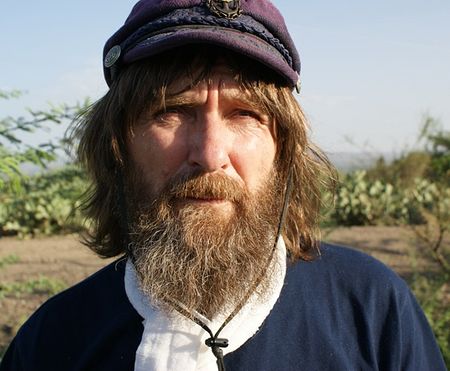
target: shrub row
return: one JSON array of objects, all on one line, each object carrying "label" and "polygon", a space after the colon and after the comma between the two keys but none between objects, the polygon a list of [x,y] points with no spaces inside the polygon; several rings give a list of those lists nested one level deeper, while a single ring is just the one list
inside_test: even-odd
[{"label": "shrub row", "polygon": [[[370,180],[365,171],[355,171],[344,176],[336,194],[334,209],[330,211],[326,217],[326,223],[334,225],[384,225],[417,224],[424,222],[423,213],[429,212],[442,218],[449,218],[450,208],[450,188],[443,186],[425,179],[416,179],[413,187],[407,188],[397,186],[378,180]],[[61,169],[45,174],[32,177],[24,180],[20,192],[12,190],[0,193],[0,233],[4,235],[16,235],[25,236],[41,234],[47,235],[51,234],[73,232],[83,229],[83,217],[79,208],[81,195],[86,191],[88,183],[85,174],[78,168],[74,166],[67,166]]]},{"label": "shrub row", "polygon": [[0,235],[18,235],[22,237],[41,234],[46,235],[79,231],[83,228],[83,218],[79,209],[80,197],[87,188],[87,182],[84,173],[75,166],[67,166],[58,170],[24,179],[23,180],[19,191],[11,189],[8,191],[4,189],[0,196]]},{"label": "shrub row", "polygon": [[442,219],[449,220],[450,206],[450,187],[421,178],[416,178],[411,187],[393,186],[395,185],[379,180],[370,180],[365,171],[356,171],[345,175],[338,189],[335,200],[335,206],[328,216],[328,222],[338,225],[385,225],[420,224],[424,222],[424,213],[430,213]]}]

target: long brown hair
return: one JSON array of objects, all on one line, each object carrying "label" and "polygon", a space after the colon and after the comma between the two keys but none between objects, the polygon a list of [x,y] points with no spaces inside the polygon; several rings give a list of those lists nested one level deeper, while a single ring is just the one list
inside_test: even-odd
[{"label": "long brown hair", "polygon": [[310,142],[306,118],[291,90],[279,76],[258,63],[236,54],[211,47],[191,47],[179,49],[138,62],[124,68],[105,96],[95,103],[75,124],[72,130],[72,140],[78,143],[77,151],[78,159],[86,169],[92,181],[82,206],[93,226],[85,238],[85,244],[102,257],[110,257],[126,253],[126,209],[121,198],[123,182],[121,178],[125,173],[129,162],[125,140],[133,133],[133,127],[143,113],[156,104],[163,107],[166,89],[173,82],[182,78],[187,81],[186,89],[207,78],[209,72],[218,61],[225,61],[235,74],[237,80],[244,91],[250,94],[256,106],[273,119],[276,125],[277,155],[277,169],[286,177],[291,167],[293,186],[282,236],[292,260],[311,258],[311,252],[318,250],[319,226],[324,190],[333,191],[335,186],[335,170],[324,154]]}]

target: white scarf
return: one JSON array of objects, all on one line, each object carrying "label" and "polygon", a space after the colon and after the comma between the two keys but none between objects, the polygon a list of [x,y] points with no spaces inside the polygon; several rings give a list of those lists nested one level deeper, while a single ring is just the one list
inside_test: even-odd
[{"label": "white scarf", "polygon": [[[204,343],[209,336],[198,324],[176,312],[169,314],[163,313],[150,304],[149,300],[140,290],[136,272],[132,263],[128,260],[126,265],[125,278],[125,289],[129,300],[134,308],[143,319],[144,330],[141,341],[136,353],[135,371],[209,371],[217,369],[216,360],[210,349]],[[252,295],[248,301],[238,313],[224,328],[219,337],[228,339],[230,345],[226,348],[222,348],[224,355],[233,351],[241,346],[256,333],[274,306],[280,294],[284,281],[286,270],[286,247],[281,237],[269,270],[273,272],[271,294],[263,300],[257,298],[256,294]],[[200,319],[215,333],[225,320],[228,314],[218,316],[211,321],[197,314]]]}]

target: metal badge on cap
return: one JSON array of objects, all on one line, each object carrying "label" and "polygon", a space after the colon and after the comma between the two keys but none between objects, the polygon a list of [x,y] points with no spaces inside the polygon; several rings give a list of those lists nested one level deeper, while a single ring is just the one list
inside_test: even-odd
[{"label": "metal badge on cap", "polygon": [[231,19],[237,18],[242,12],[240,0],[207,0],[206,3],[207,6],[212,13],[220,17]]},{"label": "metal badge on cap", "polygon": [[107,68],[109,68],[113,66],[117,61],[120,57],[121,53],[121,48],[119,45],[115,45],[109,50],[105,57],[104,62],[104,66]]}]

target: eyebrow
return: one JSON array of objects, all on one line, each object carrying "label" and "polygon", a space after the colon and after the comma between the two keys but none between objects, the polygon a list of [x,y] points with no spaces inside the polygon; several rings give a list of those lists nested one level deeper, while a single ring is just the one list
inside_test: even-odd
[{"label": "eyebrow", "polygon": [[195,106],[200,105],[203,103],[198,99],[196,98],[194,94],[190,94],[183,93],[179,94],[171,95],[167,94],[164,100],[163,98],[163,105],[168,106]]},{"label": "eyebrow", "polygon": [[[193,107],[198,106],[203,104],[204,102],[198,99],[198,95],[195,91],[189,90],[179,93],[171,94],[168,91],[162,102],[162,106],[168,107],[175,106],[180,106]],[[237,101],[246,106],[263,111],[264,111],[260,105],[252,99],[250,93],[236,87],[231,89],[222,89],[220,93],[222,97],[229,101]]]}]

